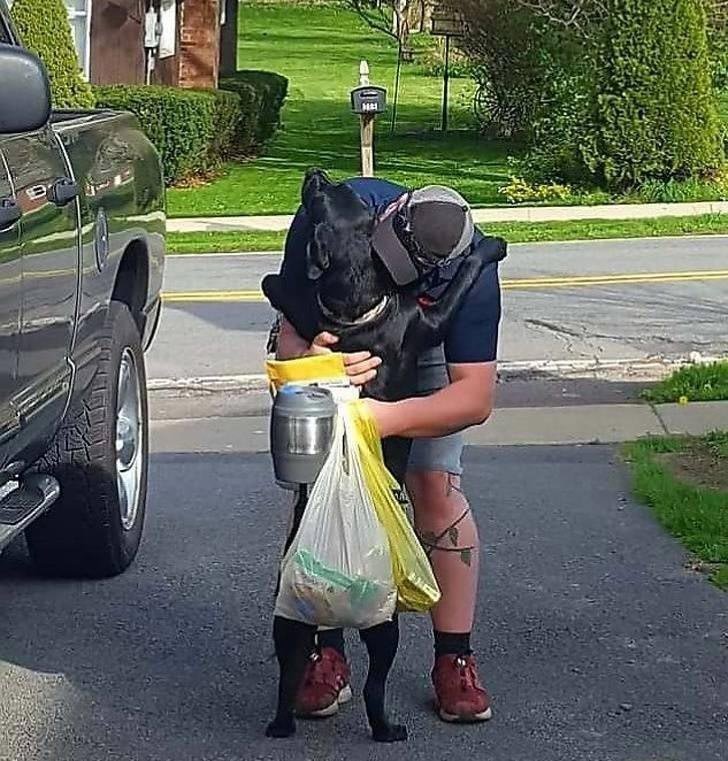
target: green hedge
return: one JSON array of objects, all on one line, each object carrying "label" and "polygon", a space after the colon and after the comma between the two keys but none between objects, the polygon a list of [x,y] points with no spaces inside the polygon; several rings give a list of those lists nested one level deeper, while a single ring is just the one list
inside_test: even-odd
[{"label": "green hedge", "polygon": [[233,153],[240,111],[238,97],[233,93],[222,91],[209,91],[150,86],[113,85],[94,87],[98,107],[131,112],[137,116],[143,129],[160,153],[167,183],[172,184],[192,176],[210,172]]},{"label": "green hedge", "polygon": [[609,13],[596,57],[597,86],[595,151],[590,160],[592,169],[613,187],[637,186],[648,179],[682,179],[716,171],[723,161],[716,95],[713,85],[707,33],[707,21],[703,0],[611,0]]},{"label": "green hedge", "polygon": [[224,79],[219,90],[195,90],[155,86],[116,85],[93,87],[98,107],[131,112],[137,116],[142,127],[161,155],[167,184],[173,184],[197,175],[203,175],[217,169],[222,161],[236,157],[252,155],[271,137],[279,123],[280,110],[286,95],[288,83],[284,77],[266,72],[240,72],[237,76]]},{"label": "green hedge", "polygon": [[235,75],[224,78],[220,83],[220,88],[238,93],[241,97],[241,106],[243,115],[240,134],[251,141],[248,147],[262,146],[272,137],[280,123],[280,115],[288,90],[288,79],[274,72],[250,70],[241,70]]},{"label": "green hedge", "polygon": [[15,0],[12,9],[12,16],[22,41],[27,48],[37,54],[45,64],[51,83],[54,109],[84,109],[93,108],[94,98],[90,86],[82,78],[69,24],[67,11],[63,0]]},{"label": "green hedge", "polygon": [[594,24],[589,36],[575,41],[573,51],[553,58],[529,136],[529,153],[516,167],[519,175],[532,182],[556,181],[623,192],[652,183],[710,179],[720,173],[724,158],[703,0],[606,0],[603,21]]},{"label": "green hedge", "polygon": [[257,145],[256,128],[261,108],[261,98],[259,92],[251,85],[243,81],[231,78],[220,81],[221,90],[237,95],[239,106],[239,115],[237,123],[235,143],[238,154],[242,156],[253,154]]}]

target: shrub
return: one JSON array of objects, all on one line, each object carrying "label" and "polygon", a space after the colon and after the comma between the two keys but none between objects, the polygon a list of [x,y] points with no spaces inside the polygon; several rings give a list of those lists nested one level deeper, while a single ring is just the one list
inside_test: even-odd
[{"label": "shrub", "polygon": [[709,19],[709,38],[713,68],[714,85],[719,89],[728,90],[728,5],[721,0],[710,0],[708,5]]},{"label": "shrub", "polygon": [[539,103],[549,73],[544,65],[544,55],[554,43],[556,34],[530,11],[508,0],[447,0],[447,5],[462,13],[467,22],[465,37],[457,40],[457,47],[470,59],[472,74],[479,86],[479,96],[476,102],[476,115],[484,130],[499,136],[509,136],[519,133],[530,123]]},{"label": "shrub", "polygon": [[630,187],[652,179],[682,179],[714,171],[723,161],[716,96],[712,83],[704,0],[612,0],[596,52],[595,152],[586,158],[591,171],[616,187]]},{"label": "shrub", "polygon": [[233,153],[240,117],[240,100],[237,94],[225,91],[194,90],[154,86],[115,85],[94,88],[99,107],[131,112],[135,114],[148,137],[160,153],[167,183],[172,184],[193,176],[210,172]]},{"label": "shrub", "polygon": [[224,160],[254,153],[273,133],[279,121],[280,109],[287,93],[288,80],[278,75],[266,72],[239,72],[237,76],[224,79],[219,90],[196,90],[154,86],[115,85],[94,87],[99,107],[131,112],[137,116],[142,127],[161,155],[167,184],[179,183],[197,175],[205,175],[217,169]]},{"label": "shrub", "polygon": [[12,9],[12,16],[24,45],[39,56],[45,65],[51,82],[53,104],[55,109],[88,109],[94,107],[94,97],[90,86],[84,80],[80,72],[67,13],[63,0],[15,0]]},{"label": "shrub", "polygon": [[682,185],[687,180],[695,185],[718,174],[724,158],[707,38],[707,28],[703,0],[609,0],[607,13],[590,27],[589,36],[571,38],[572,51],[548,55],[549,72],[529,134],[529,151],[514,173],[532,183],[551,181],[585,186],[597,185],[623,193],[648,183],[681,183],[666,192],[702,193],[702,189]]},{"label": "shrub", "polygon": [[513,204],[524,203],[568,202],[573,200],[574,196],[571,186],[551,182],[539,184],[532,184],[520,178],[513,177],[508,184],[500,189],[501,193],[506,196],[508,202]]},{"label": "shrub", "polygon": [[514,169],[517,174],[532,183],[553,182],[585,186],[594,185],[594,177],[589,165],[589,157],[594,154],[593,69],[587,56],[583,55],[578,61],[574,60],[553,68],[553,75],[544,87],[539,105],[528,133],[529,150],[523,158],[515,162]]},{"label": "shrub", "polygon": [[235,134],[235,146],[237,154],[242,156],[253,154],[258,142],[257,129],[261,107],[262,95],[254,86],[247,82],[233,77],[229,77],[220,81],[220,86],[223,90],[236,94],[239,100],[239,114]]},{"label": "shrub", "polygon": [[[240,135],[252,135],[251,147],[257,147],[266,143],[274,134],[280,123],[280,113],[288,91],[288,79],[274,72],[250,70],[242,70],[233,75],[220,80],[220,88],[238,93],[241,97],[244,124],[240,125]],[[252,101],[251,89],[255,95]]]}]

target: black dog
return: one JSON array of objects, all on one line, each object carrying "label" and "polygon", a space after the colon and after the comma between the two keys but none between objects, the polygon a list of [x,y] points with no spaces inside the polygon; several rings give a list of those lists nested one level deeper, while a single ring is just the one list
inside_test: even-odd
[{"label": "black dog", "polygon": [[[415,289],[398,289],[371,247],[371,238],[376,222],[375,215],[347,185],[332,183],[323,172],[314,169],[306,174],[302,191],[303,205],[314,235],[303,268],[285,258],[279,275],[268,275],[261,284],[266,297],[307,340],[324,330],[339,336],[338,351],[351,352],[366,350],[383,359],[375,378],[363,388],[363,395],[383,401],[395,401],[417,394],[417,359],[421,352],[441,344],[451,315],[487,263],[485,256],[467,255],[442,297],[430,306],[422,307]],[[277,715],[266,731],[270,737],[286,737],[295,733],[294,704],[310,656],[314,648],[316,627],[278,617],[274,620],[274,639],[280,674]],[[399,632],[397,619],[360,632],[369,654],[369,669],[364,691],[366,709],[374,740],[381,742],[405,741],[407,728],[389,723],[385,709],[385,686],[398,646]],[[383,442],[385,463],[402,485],[411,441],[393,437]],[[286,548],[293,541],[306,505],[305,488],[300,494]],[[492,262],[505,256],[505,242],[496,240]],[[424,261],[418,267],[424,269],[437,263]]]}]

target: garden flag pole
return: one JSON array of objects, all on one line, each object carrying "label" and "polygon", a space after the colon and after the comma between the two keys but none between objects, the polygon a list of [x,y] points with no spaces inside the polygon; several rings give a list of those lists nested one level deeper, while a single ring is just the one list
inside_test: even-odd
[{"label": "garden flag pole", "polygon": [[449,84],[449,69],[450,47],[450,35],[445,35],[445,61],[444,72],[443,93],[442,116],[442,132],[447,132],[447,128]]},{"label": "garden flag pole", "polygon": [[449,68],[450,50],[450,40],[454,37],[462,37],[465,32],[465,24],[461,15],[441,5],[436,5],[433,10],[431,18],[431,35],[445,37],[443,98],[442,109],[442,131],[447,133],[448,125]]}]

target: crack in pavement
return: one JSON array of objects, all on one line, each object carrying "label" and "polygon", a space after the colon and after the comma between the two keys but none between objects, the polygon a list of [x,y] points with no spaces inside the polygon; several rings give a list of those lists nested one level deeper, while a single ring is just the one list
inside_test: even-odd
[{"label": "crack in pavement", "polygon": [[[564,342],[567,352],[591,357],[595,359],[604,352],[604,347],[594,341],[601,340],[613,341],[635,348],[657,344],[667,345],[676,348],[680,347],[686,350],[711,348],[715,345],[715,341],[709,338],[692,338],[689,343],[670,336],[660,334],[640,335],[623,334],[619,335],[590,331],[586,325],[580,325],[578,329],[536,318],[528,318],[523,321],[526,326],[545,330]],[[578,339],[591,345],[592,354],[576,348],[575,343],[570,338]]]},{"label": "crack in pavement", "polygon": [[[597,361],[604,352],[604,348],[592,340],[599,337],[590,333],[584,324],[577,330],[561,325],[537,318],[527,318],[523,323],[528,327],[545,330],[563,342],[567,353],[575,356],[586,357]],[[587,351],[577,348],[576,341],[569,339],[577,339],[585,343],[589,350]]]}]

